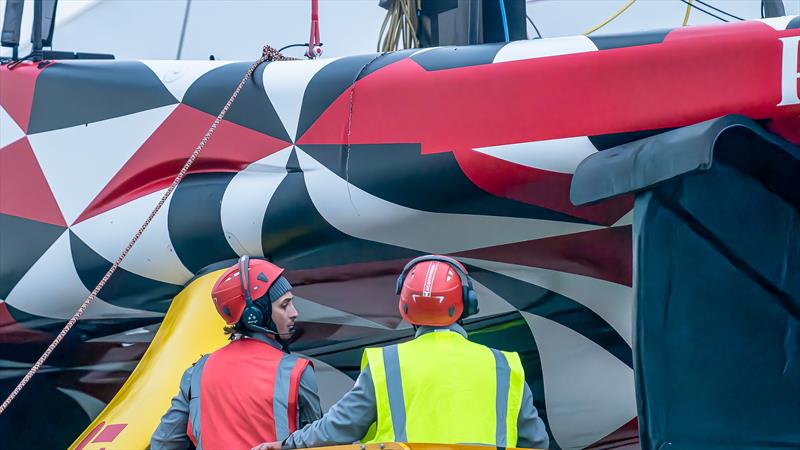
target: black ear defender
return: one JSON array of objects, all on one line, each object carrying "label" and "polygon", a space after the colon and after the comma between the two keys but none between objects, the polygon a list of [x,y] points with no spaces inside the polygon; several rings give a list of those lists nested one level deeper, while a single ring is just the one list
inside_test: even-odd
[{"label": "black ear defender", "polygon": [[437,255],[424,255],[416,258],[408,262],[397,279],[396,288],[396,295],[400,295],[404,281],[409,271],[416,265],[425,261],[440,261],[448,264],[458,275],[462,285],[462,297],[464,305],[463,313],[459,319],[463,319],[477,314],[479,310],[477,294],[473,286],[471,279],[465,270],[461,268],[461,264],[456,260],[447,256]]},{"label": "black ear defender", "polygon": [[249,261],[250,259],[248,255],[244,255],[240,258],[239,265],[240,279],[242,287],[244,299],[246,304],[240,321],[244,328],[249,330],[276,334],[278,333],[272,329],[276,328],[272,322],[271,315],[271,303],[268,298],[266,302],[254,302],[249,291]]}]

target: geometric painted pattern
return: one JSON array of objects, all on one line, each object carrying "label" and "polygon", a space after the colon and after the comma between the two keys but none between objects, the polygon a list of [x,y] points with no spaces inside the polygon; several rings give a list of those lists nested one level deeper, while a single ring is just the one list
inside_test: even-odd
[{"label": "geometric painted pattern", "polygon": [[[742,67],[769,72],[774,62],[755,64],[781,30],[757,21],[733,25],[731,32],[682,29],[647,37],[563,38],[306,61],[276,62],[260,65],[194,165],[117,271],[19,401],[35,409],[47,394],[60,404],[59,416],[74,412],[81,418],[58,429],[70,442],[113,395],[141,357],[174,295],[198,272],[244,254],[266,258],[286,268],[299,304],[302,335],[292,348],[315,359],[338,380],[356,375],[363,346],[410,337],[412,330],[399,319],[392,285],[407,259],[426,253],[448,254],[464,262],[474,278],[482,312],[464,322],[474,341],[520,352],[536,405],[546,422],[554,448],[615,448],[629,444],[637,426],[631,346],[633,293],[630,197],[583,208],[569,203],[569,187],[576,165],[611,142],[622,143],[724,114],[744,113],[766,121],[778,113],[768,106],[741,107],[752,98],[770,98],[771,93],[736,90],[741,81],[730,75],[718,89],[674,83],[676,66],[703,79],[724,63],[732,75]],[[0,185],[0,394],[5,395],[85,298],[133,235],[219,112],[250,64],[213,61],[77,62],[0,67]],[[699,56],[688,51],[695,43],[739,37],[749,32],[755,51],[723,47]],[[646,102],[660,102],[657,112],[629,98],[629,91],[650,92],[660,88]],[[657,79],[627,75],[643,64],[662,75]],[[0,427],[29,410],[17,405],[0,419]],[[676,89],[693,102],[676,101]],[[752,97],[731,99],[731,92]]]}]

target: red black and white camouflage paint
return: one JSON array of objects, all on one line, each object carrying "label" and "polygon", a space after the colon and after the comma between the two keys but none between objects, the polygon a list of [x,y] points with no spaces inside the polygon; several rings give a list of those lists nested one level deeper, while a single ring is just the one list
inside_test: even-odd
[{"label": "red black and white camouflage paint", "polygon": [[[392,284],[406,260],[424,253],[448,254],[462,260],[474,277],[482,312],[465,323],[474,340],[521,354],[536,403],[558,448],[638,448],[631,347],[632,311],[631,198],[623,198],[588,207],[574,207],[567,198],[572,172],[585,156],[633,140],[731,113],[749,116],[790,141],[800,143],[800,102],[797,98],[800,17],[622,35],[561,38],[261,65],[194,166],[87,313],[0,421],[0,435],[21,446],[32,437],[46,448],[67,445],[110,400],[140,359],[172,299],[193,276],[242,254],[266,257],[289,270],[304,323],[296,348],[354,377],[362,347],[411,335],[399,318]],[[0,70],[0,394],[5,397],[117,257],[212,122],[250,63],[210,61],[60,61]]]}]

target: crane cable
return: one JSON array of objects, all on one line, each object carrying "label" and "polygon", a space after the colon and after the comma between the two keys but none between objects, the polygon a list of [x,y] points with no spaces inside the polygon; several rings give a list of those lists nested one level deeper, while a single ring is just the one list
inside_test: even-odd
[{"label": "crane cable", "polygon": [[[714,14],[686,0],[679,0],[686,4],[690,7],[704,13],[721,21],[725,22],[729,22],[729,20]],[[717,11],[730,17],[741,21],[745,19],[722,10],[700,0],[696,0],[698,3]]]},{"label": "crane cable", "polygon": [[309,59],[315,59],[321,56],[322,52],[320,37],[319,21],[318,0],[311,0],[311,24],[310,35],[308,43],[308,47],[305,56]]},{"label": "crane cable", "polygon": [[[705,6],[720,13],[724,14],[732,18],[742,21],[746,20],[745,19],[727,12],[727,11],[723,10],[705,2],[702,0],[696,0],[698,4],[704,5]],[[697,8],[697,7],[693,5],[692,7]]]}]

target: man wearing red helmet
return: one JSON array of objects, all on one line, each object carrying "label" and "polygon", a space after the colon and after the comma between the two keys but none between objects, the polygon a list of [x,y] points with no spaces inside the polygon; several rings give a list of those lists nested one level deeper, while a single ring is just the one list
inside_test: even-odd
[{"label": "man wearing red helmet", "polygon": [[477,296],[465,268],[460,262],[446,256],[428,255],[410,261],[399,276],[396,291],[400,296],[399,311],[404,320],[415,326],[416,334],[412,341],[381,348],[366,348],[362,360],[362,370],[353,388],[320,419],[293,433],[285,441],[267,442],[253,449],[264,450],[314,447],[355,442],[418,442],[447,444],[468,443],[505,447],[548,448],[549,437],[534,405],[531,391],[525,381],[522,365],[516,353],[496,350],[469,341],[460,320],[478,312]]},{"label": "man wearing red helmet", "polygon": [[204,356],[185,372],[180,383],[180,389],[151,439],[151,449],[185,449],[191,446],[208,449],[247,449],[260,442],[285,438],[296,429],[321,417],[321,411],[314,372],[308,360],[289,354],[285,338],[291,337],[298,314],[293,304],[292,287],[282,274],[283,269],[268,262],[243,256],[238,263],[225,271],[216,282],[211,293],[216,310],[226,322],[225,332],[231,335],[231,342],[211,354]]}]

